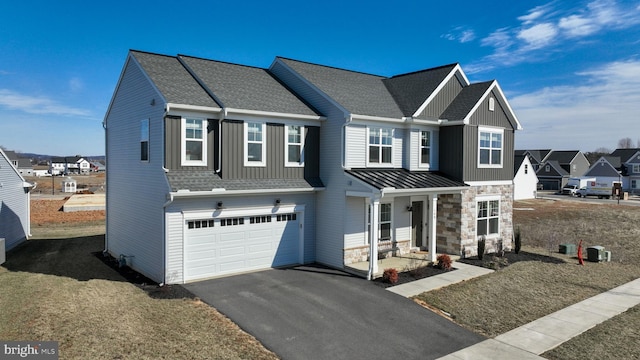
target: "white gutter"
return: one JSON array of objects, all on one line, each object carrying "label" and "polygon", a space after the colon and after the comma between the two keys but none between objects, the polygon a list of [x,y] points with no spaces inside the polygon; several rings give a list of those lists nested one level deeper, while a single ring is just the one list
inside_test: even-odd
[{"label": "white gutter", "polygon": [[203,106],[191,105],[171,103],[166,103],[165,110],[166,115],[170,115],[171,110],[180,110],[206,112],[211,112],[220,113],[224,110],[222,108],[214,107]]},{"label": "white gutter", "polygon": [[387,195],[391,195],[392,197],[411,194],[411,195],[438,194],[454,194],[469,189],[469,187],[457,186],[459,187],[433,188],[407,189],[397,189],[392,187],[381,189],[382,197]]},{"label": "white gutter", "polygon": [[249,115],[269,117],[283,118],[292,119],[298,119],[311,120],[322,121],[326,120],[326,117],[317,115],[307,115],[287,113],[274,112],[254,110],[239,109],[224,107],[225,115],[231,113]]}]

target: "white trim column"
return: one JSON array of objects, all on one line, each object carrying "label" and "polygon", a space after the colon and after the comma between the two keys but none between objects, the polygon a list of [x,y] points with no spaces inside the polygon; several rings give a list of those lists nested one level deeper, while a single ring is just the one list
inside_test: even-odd
[{"label": "white trim column", "polygon": [[428,240],[428,261],[435,262],[437,257],[436,250],[436,239],[437,217],[437,204],[438,198],[435,194],[430,196],[431,203],[429,207],[429,216],[428,229],[429,233]]},{"label": "white trim column", "polygon": [[369,241],[370,245],[369,254],[369,267],[368,280],[372,280],[374,276],[378,270],[378,261],[377,261],[379,230],[378,232],[379,224],[379,218],[380,198],[376,197],[369,199],[370,213],[370,217],[369,221],[370,225],[370,236]]}]

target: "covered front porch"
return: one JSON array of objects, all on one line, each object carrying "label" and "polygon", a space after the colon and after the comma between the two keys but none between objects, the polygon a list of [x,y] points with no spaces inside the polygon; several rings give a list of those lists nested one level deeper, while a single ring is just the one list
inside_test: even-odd
[{"label": "covered front porch", "polygon": [[[452,226],[438,216],[438,200],[441,195],[460,194],[469,188],[466,184],[449,179],[437,173],[425,171],[421,172],[410,171],[403,169],[385,169],[373,170],[347,170],[347,176],[359,183],[361,187],[359,191],[347,191],[348,220],[345,233],[344,262],[345,268],[372,279],[380,275],[385,268],[393,267],[400,271],[423,261],[425,265],[436,262],[437,252],[437,238],[439,227]],[[440,232],[444,234],[443,227]]]},{"label": "covered front porch", "polygon": [[[435,263],[429,260],[429,253],[424,251],[419,251],[406,254],[393,256],[382,258],[377,260],[377,271],[372,275],[371,279],[382,277],[384,269],[393,268],[400,272],[413,270],[419,267],[432,265]],[[345,271],[358,276],[367,277],[368,275],[370,265],[368,260],[349,264],[345,266]],[[459,260],[461,256],[455,255],[449,255],[453,261]]]}]

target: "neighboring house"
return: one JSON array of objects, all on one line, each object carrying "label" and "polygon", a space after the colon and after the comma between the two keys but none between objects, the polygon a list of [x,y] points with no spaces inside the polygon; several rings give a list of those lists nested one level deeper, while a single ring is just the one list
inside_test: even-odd
[{"label": "neighboring house", "polygon": [[567,183],[570,176],[568,172],[556,161],[547,161],[542,163],[539,169],[537,170],[536,175],[538,178],[540,184],[541,190],[558,190],[562,189],[563,185]]},{"label": "neighboring house", "polygon": [[620,159],[615,156],[603,156],[591,166],[584,175],[586,177],[591,177],[596,178],[596,181],[604,183],[612,184],[614,182],[622,182],[623,190],[625,187],[625,179],[619,170],[620,166]]},{"label": "neighboring house", "polygon": [[22,158],[17,154],[13,151],[6,150],[5,153],[9,160],[12,164],[18,171],[21,175],[26,176],[33,176],[34,174],[33,166],[30,159],[26,158]]},{"label": "neighboring house", "polygon": [[89,161],[79,156],[75,156],[71,157],[54,157],[51,159],[50,170],[51,174],[56,175],[81,174],[85,174],[89,173],[91,168]]},{"label": "neighboring house", "polygon": [[[562,169],[564,169],[568,174],[570,178],[583,176],[586,171],[590,168],[589,162],[582,152],[577,150],[559,151],[553,150],[544,158],[543,162],[550,162],[554,161],[558,163]],[[566,181],[561,184],[560,190],[566,183]]]},{"label": "neighboring house", "polygon": [[0,238],[4,239],[5,250],[10,250],[26,239],[30,234],[30,190],[32,185],[26,182],[3,150],[0,148]]},{"label": "neighboring house", "polygon": [[535,171],[539,170],[541,164],[545,158],[552,150],[550,149],[539,149],[535,150],[532,149],[528,150],[515,150],[515,156],[522,156],[527,155]]},{"label": "neighboring house", "polygon": [[519,200],[536,198],[538,181],[535,171],[530,161],[529,155],[516,155],[514,163],[514,200]]},{"label": "neighboring house", "polygon": [[617,149],[611,153],[610,157],[617,158],[620,165],[615,168],[620,171],[623,177],[623,190],[635,194],[640,193],[640,148],[631,148],[629,149]]},{"label": "neighboring house", "polygon": [[277,57],[268,70],[185,56],[169,56],[130,51],[105,118],[108,171],[106,251],[158,282],[179,283],[276,266],[315,262],[346,270],[354,262],[370,261],[368,277],[377,272],[377,255],[427,249],[433,261],[437,251],[467,256],[476,254],[478,238],[485,236],[489,247],[509,247],[512,235],[513,163],[514,132],[521,127],[496,81],[470,84],[458,63],[388,78]]},{"label": "neighboring house", "polygon": [[106,166],[103,164],[97,161],[92,161],[94,162],[90,162],[90,167],[91,171],[96,172],[102,172],[106,171]]}]

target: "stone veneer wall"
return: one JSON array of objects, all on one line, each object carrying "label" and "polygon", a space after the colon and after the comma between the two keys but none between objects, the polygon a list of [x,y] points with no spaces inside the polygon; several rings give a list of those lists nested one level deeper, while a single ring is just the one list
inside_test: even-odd
[{"label": "stone veneer wall", "polygon": [[[345,265],[360,262],[364,262],[369,260],[369,253],[370,245],[366,245],[345,249],[344,250],[344,261]],[[403,240],[395,242],[397,248],[396,255],[404,255],[410,253],[410,240]],[[394,251],[384,251],[392,248],[392,241],[380,241],[378,244],[378,250],[382,251],[381,256],[389,257],[394,256]]]},{"label": "stone veneer wall", "polygon": [[485,251],[489,253],[501,250],[508,250],[512,249],[513,227],[512,219],[513,209],[513,185],[483,185],[471,187],[461,194],[453,194],[439,195],[438,200],[436,237],[437,252],[459,255],[463,257],[477,256],[476,220],[477,210],[476,197],[486,195],[500,195],[500,236],[486,239]]}]

